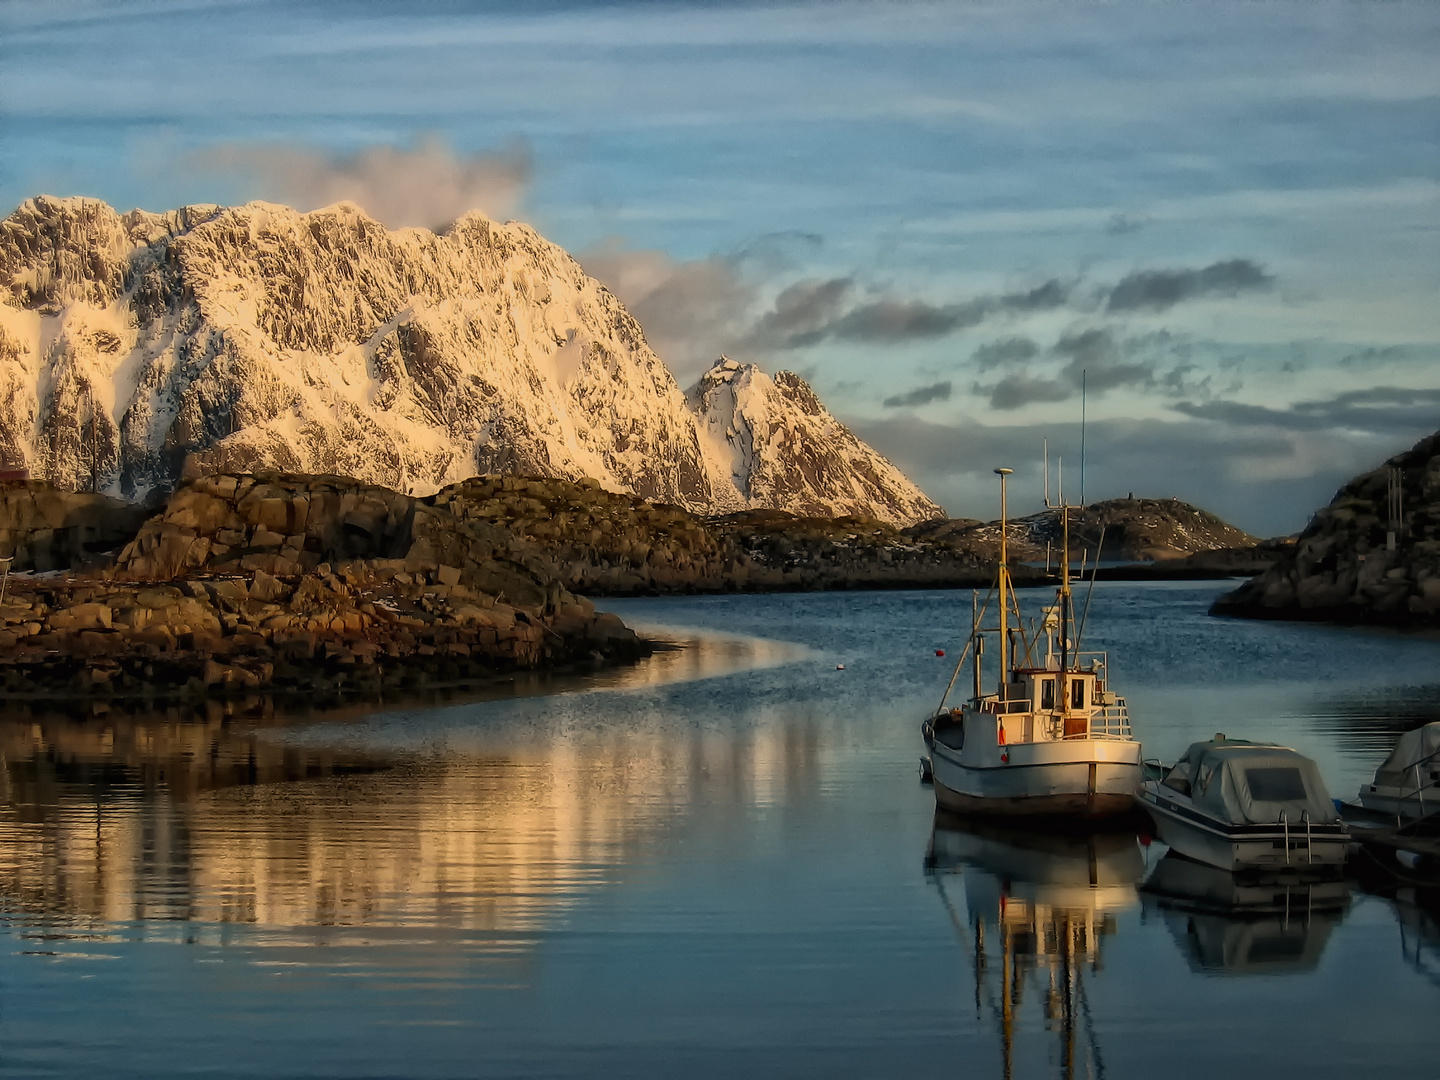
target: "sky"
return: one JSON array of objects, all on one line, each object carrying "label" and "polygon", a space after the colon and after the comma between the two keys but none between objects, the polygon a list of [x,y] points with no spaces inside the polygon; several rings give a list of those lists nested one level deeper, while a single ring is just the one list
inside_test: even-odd
[{"label": "sky", "polygon": [[684,387],[721,354],[805,376],[832,410],[956,516],[996,516],[995,465],[1013,467],[1012,507],[1040,507],[1042,446],[1064,464],[1067,497],[1178,496],[1261,536],[1295,532],[1347,480],[1440,427],[1440,3],[1268,0],[724,2],[251,2],[9,2],[0,7],[0,215],[37,193],[97,196],[123,209],[268,199],[308,209],[351,198],[388,224],[440,227],[468,209],[527,222],[574,254],[629,306]]}]

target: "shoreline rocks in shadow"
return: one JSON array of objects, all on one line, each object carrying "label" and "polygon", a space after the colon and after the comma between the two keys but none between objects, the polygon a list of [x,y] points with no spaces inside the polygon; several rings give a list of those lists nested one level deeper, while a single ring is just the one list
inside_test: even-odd
[{"label": "shoreline rocks in shadow", "polygon": [[[1439,432],[1343,486],[1329,505],[1318,512],[1290,550],[1269,569],[1219,599],[1212,605],[1212,614],[1243,617],[1381,625],[1416,628],[1440,628],[1440,436]],[[1400,518],[1393,519],[1392,498],[1398,494]]]}]

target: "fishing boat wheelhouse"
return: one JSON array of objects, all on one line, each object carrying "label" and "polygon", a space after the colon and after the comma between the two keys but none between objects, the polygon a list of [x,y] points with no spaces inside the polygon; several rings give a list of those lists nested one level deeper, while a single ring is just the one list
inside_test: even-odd
[{"label": "fishing boat wheelhouse", "polygon": [[[1007,563],[1005,480],[1012,470],[996,469],[1001,478],[1000,559],[993,596],[998,596],[998,626],[983,627],[985,609],[973,608],[970,639],[952,677],[947,697],[967,656],[973,657],[974,690],[971,699],[956,709],[941,707],[921,727],[930,754],[922,762],[922,772],[932,781],[938,806],[963,813],[1003,815],[1102,817],[1130,811],[1141,776],[1141,746],[1133,737],[1126,702],[1108,688],[1106,653],[1077,651],[1083,618],[1077,631],[1068,562],[1068,508],[1061,499],[1062,577],[1055,603],[1045,610],[1039,629],[1028,634],[1020,615]],[[999,681],[992,693],[985,689],[981,662],[987,633],[999,640]]]}]

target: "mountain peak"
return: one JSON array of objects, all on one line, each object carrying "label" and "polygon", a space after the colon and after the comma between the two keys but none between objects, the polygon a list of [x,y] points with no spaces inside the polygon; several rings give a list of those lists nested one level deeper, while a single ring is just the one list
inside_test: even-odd
[{"label": "mountain peak", "polygon": [[[829,415],[802,379],[721,358],[687,399],[631,314],[568,254],[522,223],[497,224],[480,213],[464,214],[446,230],[388,229],[348,202],[305,213],[270,202],[120,214],[99,200],[38,197],[21,205],[0,227],[0,463],[72,489],[92,489],[135,500],[173,488],[184,470],[270,469],[347,475],[421,496],[476,474],[505,472],[579,479],[710,514],[768,505],[798,513],[860,513],[902,523],[939,512],[918,489]],[[734,445],[710,422],[723,386],[753,456],[737,475]]]}]

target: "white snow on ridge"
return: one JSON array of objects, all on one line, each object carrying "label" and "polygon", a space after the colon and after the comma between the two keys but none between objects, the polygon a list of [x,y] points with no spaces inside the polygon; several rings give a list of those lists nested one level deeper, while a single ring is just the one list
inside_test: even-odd
[{"label": "white snow on ridge", "polygon": [[38,197],[0,223],[0,388],[0,464],[72,488],[92,487],[135,500],[173,487],[184,467],[334,472],[422,495],[482,471],[594,478],[604,486],[713,513],[765,506],[805,513],[856,513],[902,523],[941,513],[907,479],[835,421],[798,377],[721,363],[686,398],[625,308],[568,255],[526,226],[467,214],[441,235],[414,228],[391,232],[348,203],[305,214],[272,203],[120,215],[97,200]]}]

